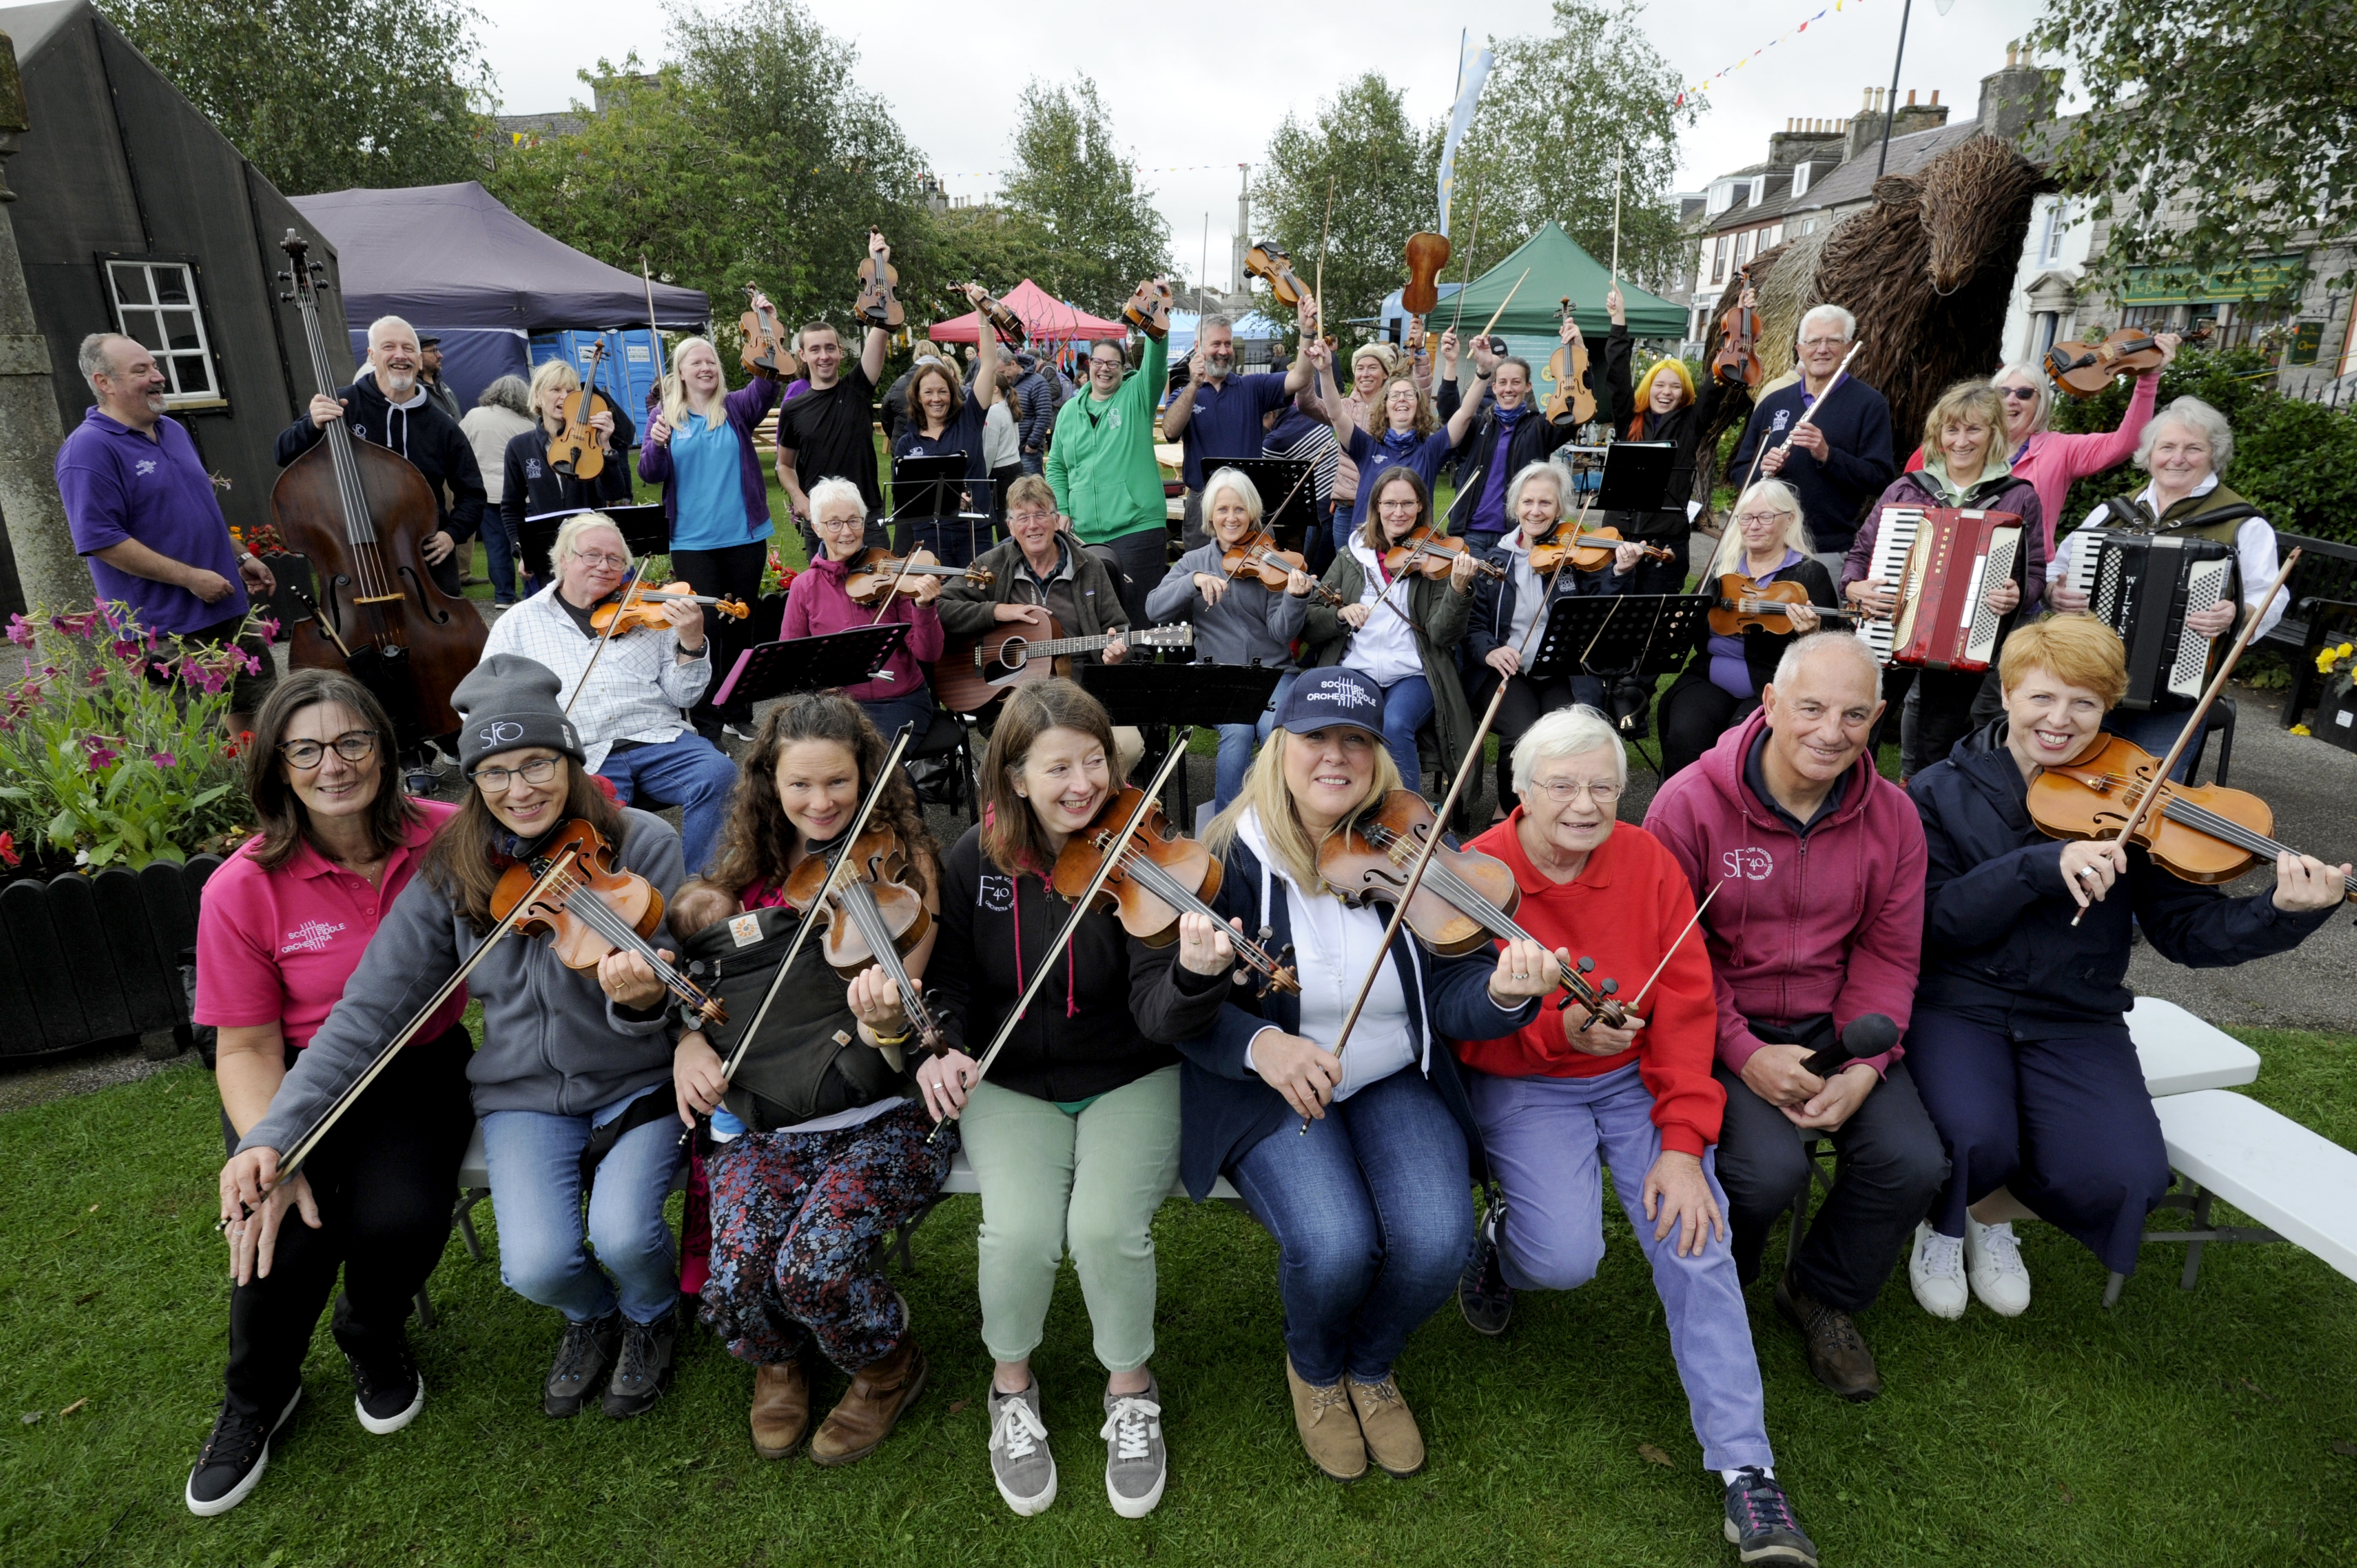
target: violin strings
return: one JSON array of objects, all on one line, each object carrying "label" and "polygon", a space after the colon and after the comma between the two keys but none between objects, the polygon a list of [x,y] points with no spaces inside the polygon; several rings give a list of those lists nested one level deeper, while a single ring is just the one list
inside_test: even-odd
[{"label": "violin strings", "polygon": [[839,899],[867,942],[872,954],[894,982],[901,998],[908,1019],[920,1035],[931,1036],[934,1031],[933,1024],[899,958],[895,942],[866,881],[856,880],[837,890]]},{"label": "violin strings", "polygon": [[[1426,882],[1434,885],[1448,903],[1496,936],[1534,942],[1538,940],[1437,858],[1426,868]],[[1396,835],[1379,824],[1370,824],[1366,836],[1384,851],[1387,859],[1396,865],[1400,863],[1396,850],[1406,843],[1405,835]],[[1558,957],[1555,960],[1565,986],[1586,1004],[1598,999],[1583,977]]]},{"label": "violin strings", "polygon": [[[2161,814],[2168,820],[2179,822],[2253,854],[2271,857],[2276,854],[2299,852],[2174,793],[2161,807]],[[2117,774],[2097,775],[2106,784],[2124,785],[2130,804],[2142,796],[2147,780],[2129,780]],[[2357,875],[2342,879],[2349,887],[2357,890]]]},{"label": "violin strings", "polygon": [[568,875],[549,885],[552,891],[562,890],[565,908],[619,950],[635,952],[648,962],[666,989],[691,1005],[700,1008],[709,1004],[709,999],[670,964],[592,890]]},{"label": "violin strings", "polygon": [[[1222,924],[1217,913],[1134,844],[1125,849],[1121,865],[1123,873],[1173,908],[1197,913]],[[1257,943],[1231,929],[1230,938],[1238,953],[1254,969],[1273,978],[1282,970],[1275,958]]]}]

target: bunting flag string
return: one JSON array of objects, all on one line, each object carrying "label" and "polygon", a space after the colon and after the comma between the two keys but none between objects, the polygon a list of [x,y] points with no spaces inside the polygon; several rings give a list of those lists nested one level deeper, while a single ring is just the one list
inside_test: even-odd
[{"label": "bunting flag string", "polygon": [[1834,0],[1833,4],[1803,20],[1777,38],[1771,39],[1710,76],[1681,91],[1674,101],[1674,107],[1682,107],[1696,95],[1708,91],[1715,82],[1732,74],[1779,44],[1804,33],[1813,24],[1849,6],[1863,6],[1867,0]]}]

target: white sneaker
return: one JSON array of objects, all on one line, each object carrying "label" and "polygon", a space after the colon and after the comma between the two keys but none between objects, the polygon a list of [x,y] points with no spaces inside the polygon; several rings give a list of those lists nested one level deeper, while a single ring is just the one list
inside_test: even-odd
[{"label": "white sneaker", "polygon": [[1964,1240],[1937,1232],[1927,1221],[1918,1225],[1909,1263],[1909,1281],[1916,1300],[1926,1312],[1938,1318],[1954,1321],[1964,1316],[1969,1297],[1963,1260]]},{"label": "white sneaker", "polygon": [[1985,1226],[1967,1218],[1964,1247],[1972,1292],[1985,1305],[2003,1317],[2017,1316],[2026,1310],[2030,1301],[2030,1283],[2010,1222]]},{"label": "white sneaker", "polygon": [[1038,1515],[1053,1504],[1059,1484],[1053,1457],[1047,1444],[1047,1430],[1039,1412],[1040,1391],[1036,1377],[1023,1392],[1004,1395],[992,1386],[988,1398],[992,1423],[989,1445],[995,1481],[1003,1498],[1018,1516]]}]

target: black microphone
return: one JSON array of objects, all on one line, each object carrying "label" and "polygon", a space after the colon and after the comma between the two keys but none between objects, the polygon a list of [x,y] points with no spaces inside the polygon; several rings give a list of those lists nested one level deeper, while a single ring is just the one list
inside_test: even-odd
[{"label": "black microphone", "polygon": [[1853,1061],[1882,1054],[1897,1045],[1900,1033],[1895,1022],[1885,1015],[1876,1013],[1859,1015],[1843,1030],[1838,1043],[1813,1053],[1802,1065],[1805,1070],[1822,1079],[1828,1079]]}]

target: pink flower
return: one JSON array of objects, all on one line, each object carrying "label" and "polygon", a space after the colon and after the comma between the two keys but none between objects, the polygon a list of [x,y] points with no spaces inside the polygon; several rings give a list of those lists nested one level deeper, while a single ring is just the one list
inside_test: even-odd
[{"label": "pink flower", "polygon": [[246,674],[258,674],[260,668],[260,662],[254,656],[241,650],[237,651],[236,657]]},{"label": "pink flower", "polygon": [[173,753],[158,751],[151,754],[149,760],[160,768],[169,769],[177,767],[177,757]]},{"label": "pink flower", "polygon": [[136,661],[144,656],[145,650],[141,642],[127,639],[119,639],[112,644],[109,651],[115,658],[127,663]]},{"label": "pink flower", "polygon": [[260,633],[265,639],[274,641],[278,636],[281,629],[281,623],[274,618],[264,617],[259,623]]},{"label": "pink flower", "polygon": [[108,672],[102,665],[91,667],[85,679],[85,685],[93,688],[104,685],[108,679]]},{"label": "pink flower", "polygon": [[11,616],[6,633],[8,640],[20,646],[30,646],[38,636],[35,628],[20,614]]},{"label": "pink flower", "polygon": [[12,832],[0,832],[0,864],[12,868],[21,864],[21,855],[16,851]]},{"label": "pink flower", "polygon": [[89,735],[82,737],[89,765],[94,769],[102,769],[114,764],[119,758],[120,754],[109,746],[106,737],[95,735]]}]

